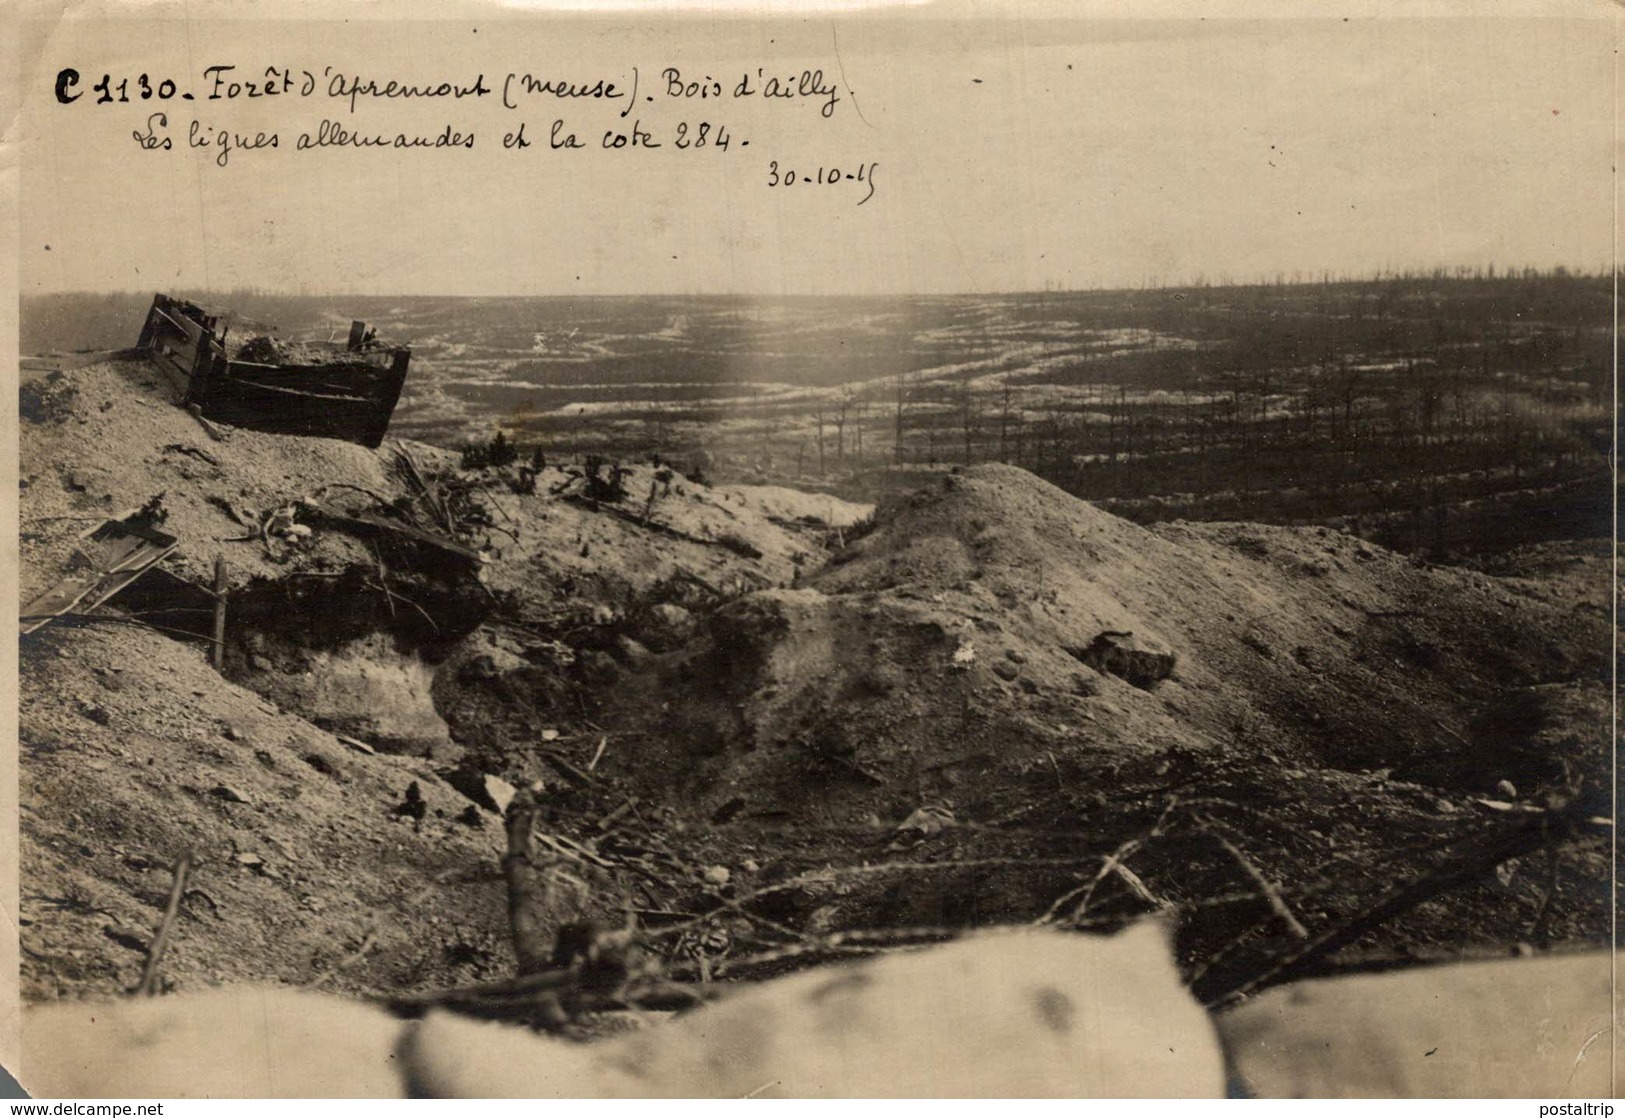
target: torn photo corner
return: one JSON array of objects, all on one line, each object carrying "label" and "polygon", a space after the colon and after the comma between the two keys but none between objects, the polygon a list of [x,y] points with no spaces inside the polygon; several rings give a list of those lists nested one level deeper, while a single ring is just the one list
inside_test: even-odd
[{"label": "torn photo corner", "polygon": [[1308,17],[1275,5],[989,3],[459,4],[397,9],[313,0],[255,7],[137,2],[28,9],[17,20],[15,223],[17,412],[6,424],[18,537],[3,566],[20,609],[0,792],[6,816],[0,1060],[38,1098],[499,1097],[1600,1097],[1612,1095],[1614,346],[1617,17],[1605,4],[1358,4]]}]

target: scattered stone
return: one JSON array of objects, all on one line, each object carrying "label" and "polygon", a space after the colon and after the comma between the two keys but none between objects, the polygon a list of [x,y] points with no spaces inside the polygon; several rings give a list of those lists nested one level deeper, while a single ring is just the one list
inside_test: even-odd
[{"label": "scattered stone", "polygon": [[110,924],[103,927],[103,934],[110,940],[122,947],[144,955],[148,953],[149,947],[145,939],[134,933]]},{"label": "scattered stone", "polygon": [[230,802],[248,805],[252,803],[251,798],[246,794],[228,785],[222,783],[212,788],[212,795]]},{"label": "scattered stone", "polygon": [[241,741],[244,737],[243,733],[234,725],[227,723],[224,727],[222,733],[225,738],[229,741]]},{"label": "scattered stone", "polygon": [[662,603],[649,608],[640,628],[639,638],[646,647],[657,652],[673,651],[687,643],[695,634],[697,624],[690,612],[681,606],[670,603]]},{"label": "scattered stone", "polygon": [[545,742],[556,741],[560,737],[560,733],[557,729],[550,728],[542,730],[540,734],[541,740]]},{"label": "scattered stone", "polygon": [[955,670],[968,670],[971,664],[975,662],[976,654],[974,643],[968,638],[961,638],[951,658],[950,667]]},{"label": "scattered stone", "polygon": [[245,852],[237,855],[235,861],[241,865],[253,869],[257,869],[265,865],[263,860],[258,854]]},{"label": "scattered stone", "polygon": [[899,834],[916,832],[925,838],[939,833],[946,827],[953,826],[956,820],[952,811],[941,805],[931,804],[915,809],[896,829]]},{"label": "scattered stone", "polygon": [[339,777],[339,772],[335,765],[319,753],[308,753],[304,757],[305,762],[318,772],[331,777]]},{"label": "scattered stone", "polygon": [[300,860],[297,851],[284,841],[274,834],[267,833],[264,838],[279,850],[285,858],[295,863]]},{"label": "scattered stone", "polygon": [[1001,660],[994,663],[991,670],[998,677],[1006,681],[1014,681],[1020,674],[1019,669],[1016,665],[1008,661]]},{"label": "scattered stone", "polygon": [[710,816],[710,820],[713,825],[725,825],[733,820],[747,806],[746,798],[737,796],[731,798],[718,807]]},{"label": "scattered stone", "polygon": [[727,867],[720,865],[713,865],[705,869],[702,876],[704,881],[710,885],[719,887],[727,884],[731,878],[731,874]]},{"label": "scattered stone", "polygon": [[1449,801],[1441,797],[1434,801],[1433,806],[1436,811],[1441,814],[1451,814],[1455,813],[1457,809],[1455,805]]},{"label": "scattered stone", "polygon": [[1138,637],[1132,632],[1107,630],[1097,635],[1086,647],[1065,649],[1075,658],[1099,671],[1117,676],[1143,690],[1149,690],[1172,675],[1177,661],[1176,655],[1150,638]]},{"label": "scattered stone", "polygon": [[640,642],[626,635],[621,635],[616,638],[613,654],[620,663],[629,669],[636,671],[647,665],[653,655],[650,649]]},{"label": "scattered stone", "polygon": [[1100,692],[1100,684],[1098,678],[1079,673],[1074,675],[1072,681],[1074,690],[1077,694],[1087,697],[1097,696]]},{"label": "scattered stone", "polygon": [[249,663],[252,668],[257,671],[267,672],[275,670],[275,664],[267,657],[258,653],[252,653],[249,657]]},{"label": "scattered stone", "polygon": [[742,872],[751,873],[757,873],[760,869],[760,865],[756,860],[747,858],[741,864],[740,868]]},{"label": "scattered stone", "polygon": [[585,650],[579,654],[579,662],[583,677],[588,685],[596,689],[610,688],[620,683],[623,677],[623,668],[608,654],[598,650]]},{"label": "scattered stone", "polygon": [[1028,657],[1023,653],[1016,649],[1011,648],[1005,651],[1005,657],[1010,661],[1018,665],[1022,665],[1028,663]]},{"label": "scattered stone", "polygon": [[524,670],[529,664],[520,655],[505,648],[494,647],[470,657],[459,670],[458,674],[460,682],[469,683],[496,680],[506,675]]},{"label": "scattered stone", "polygon": [[1502,795],[1509,800],[1516,800],[1518,793],[1516,786],[1507,780],[1503,779],[1498,782],[1495,789]]},{"label": "scattered stone", "polygon": [[475,769],[457,768],[440,774],[450,786],[478,806],[502,815],[517,792],[515,787],[501,778]]},{"label": "scattered stone", "polygon": [[1028,677],[1024,676],[1019,679],[1019,687],[1025,693],[1030,695],[1037,694],[1040,688],[1036,681]]},{"label": "scattered stone", "polygon": [[814,909],[808,916],[803,925],[806,932],[819,935],[828,933],[834,930],[838,923],[840,915],[839,905],[825,904]]}]

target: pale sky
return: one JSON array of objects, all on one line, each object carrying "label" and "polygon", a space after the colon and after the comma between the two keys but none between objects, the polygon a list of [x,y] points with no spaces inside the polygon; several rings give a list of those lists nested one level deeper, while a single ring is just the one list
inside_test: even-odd
[{"label": "pale sky", "polygon": [[[1609,267],[1613,255],[1616,23],[1609,19],[1100,20],[1019,18],[1013,3],[973,19],[821,14],[798,19],[595,17],[276,23],[200,19],[80,20],[35,29],[22,126],[22,290],[297,287],[363,293],[525,294],[652,293],[924,293],[1096,286],[1459,265]],[[502,83],[508,72],[625,85],[640,68],[639,104],[547,100],[391,101],[349,108],[324,96],[209,103],[204,67],[235,63],[239,77],[281,67],[350,73],[411,82]],[[658,76],[666,65],[734,87],[741,77],[822,69],[841,97],[828,120],[815,99],[670,101]],[[293,151],[295,138],[329,118],[364,134],[474,132],[474,151]],[[223,169],[184,142],[192,117],[205,127],[278,133],[277,150],[236,151]],[[94,105],[96,79],[171,75],[198,100]],[[874,196],[860,206],[867,184],[770,186],[773,159],[783,171],[874,165]],[[677,151],[670,140],[678,120],[726,124],[731,148]],[[637,119],[669,141],[660,151],[602,151],[602,133]],[[175,151],[141,151],[130,136],[162,107]],[[58,106],[52,84],[63,66],[81,71],[81,101]],[[549,152],[548,125],[558,116],[589,148]],[[524,121],[531,150],[504,152],[501,137]]]}]

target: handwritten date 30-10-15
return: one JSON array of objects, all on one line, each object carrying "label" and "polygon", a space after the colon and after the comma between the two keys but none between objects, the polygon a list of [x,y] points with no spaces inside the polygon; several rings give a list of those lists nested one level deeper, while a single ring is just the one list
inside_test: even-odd
[{"label": "handwritten date 30-10-15", "polygon": [[771,160],[768,168],[767,187],[789,186],[824,187],[851,183],[867,186],[867,191],[857,204],[861,206],[874,196],[878,161],[863,162],[843,168],[839,166],[817,166],[794,169],[782,168],[778,160]]}]

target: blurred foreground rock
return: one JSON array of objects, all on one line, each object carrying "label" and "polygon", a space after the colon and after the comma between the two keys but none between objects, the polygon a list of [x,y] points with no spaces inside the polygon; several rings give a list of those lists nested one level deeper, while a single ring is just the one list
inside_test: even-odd
[{"label": "blurred foreground rock", "polygon": [[760,985],[670,1023],[585,1046],[437,1012],[413,1024],[360,1004],[318,994],[246,988],[111,1004],[74,1003],[32,1008],[25,1017],[23,1083],[38,1097],[282,1097],[1111,1096],[1214,1096],[1224,1094],[1227,1055],[1233,1092],[1290,1097],[1605,1097],[1610,1095],[1610,960],[1605,953],[1469,964],[1298,983],[1271,991],[1213,1021],[1180,985],[1162,929],[1144,923],[1112,938],[1031,932],[989,934],[934,949],[806,972]]}]

